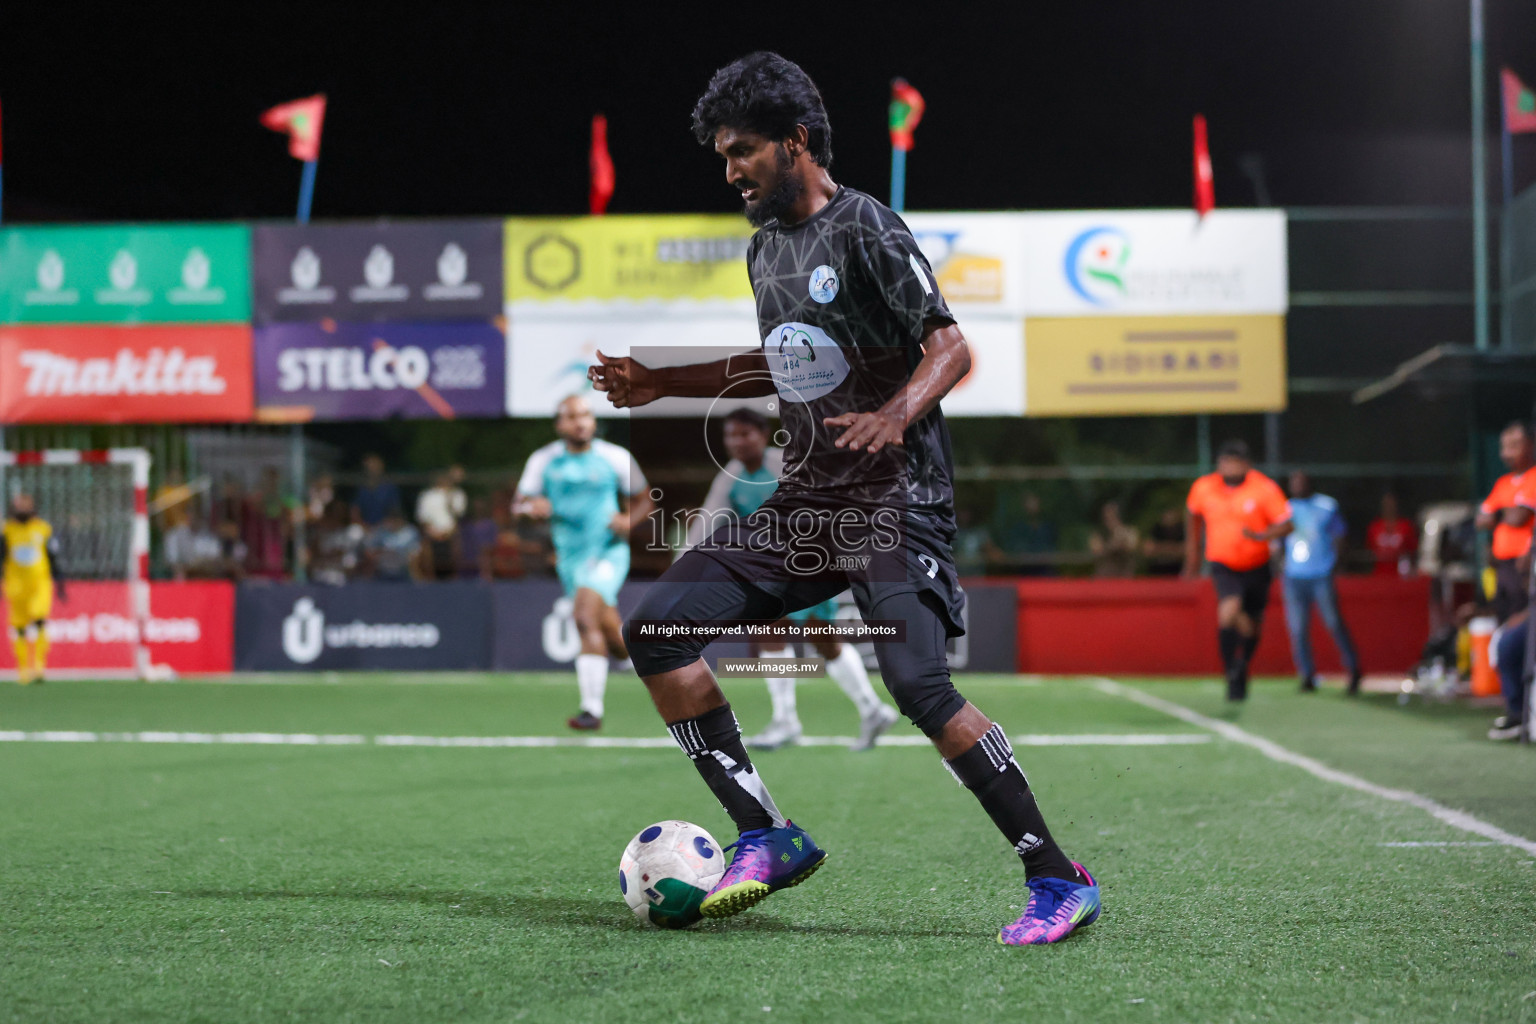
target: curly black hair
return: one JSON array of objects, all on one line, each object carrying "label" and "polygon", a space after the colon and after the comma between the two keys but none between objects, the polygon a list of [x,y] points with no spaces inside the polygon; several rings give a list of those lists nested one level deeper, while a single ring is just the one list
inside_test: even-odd
[{"label": "curly black hair", "polygon": [[739,422],[746,426],[760,431],[766,435],[768,432],[769,422],[763,414],[749,407],[743,406],[731,411],[724,419],[724,423]]},{"label": "curly black hair", "polygon": [[693,133],[700,145],[711,145],[720,128],[727,127],[754,132],[776,141],[790,137],[796,125],[805,125],[808,137],[808,150],[816,164],[826,169],[832,162],[831,129],[819,90],[802,68],[774,52],[759,51],[741,58],[717,71],[692,112]]}]

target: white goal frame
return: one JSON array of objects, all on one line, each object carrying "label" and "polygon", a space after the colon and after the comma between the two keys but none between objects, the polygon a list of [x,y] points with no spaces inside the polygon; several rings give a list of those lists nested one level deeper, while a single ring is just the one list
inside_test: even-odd
[{"label": "white goal frame", "polygon": [[[18,452],[0,451],[0,477],[5,469],[24,466],[61,466],[95,464],[124,465],[131,467],[133,503],[125,581],[129,587],[131,617],[135,625],[132,674],[142,680],[165,678],[168,672],[166,667],[152,665],[145,637],[150,613],[148,495],[151,455],[144,448],[110,448],[93,450],[77,449],[50,449]],[[101,676],[101,672],[91,671],[90,676]]]}]

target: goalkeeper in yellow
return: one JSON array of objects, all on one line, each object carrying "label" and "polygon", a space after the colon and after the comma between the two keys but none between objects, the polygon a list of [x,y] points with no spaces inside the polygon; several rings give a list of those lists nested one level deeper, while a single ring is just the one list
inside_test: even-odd
[{"label": "goalkeeper in yellow", "polygon": [[9,623],[18,669],[18,681],[23,685],[43,682],[49,645],[45,627],[56,591],[61,602],[66,599],[64,583],[58,567],[58,546],[50,524],[36,516],[35,502],[29,494],[19,494],[14,497],[0,533],[0,564],[3,568],[3,595],[9,611]]}]

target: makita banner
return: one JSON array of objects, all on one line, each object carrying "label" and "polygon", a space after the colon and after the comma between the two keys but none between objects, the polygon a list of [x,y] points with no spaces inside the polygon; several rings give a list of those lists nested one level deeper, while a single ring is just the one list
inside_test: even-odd
[{"label": "makita banner", "polygon": [[[208,581],[204,582],[157,582],[150,584],[150,614],[143,626],[144,638],[152,664],[168,666],[179,674],[228,673],[233,665],[234,586],[228,582]],[[51,643],[48,669],[70,675],[95,671],[114,674],[128,674],[134,669],[134,644],[140,627],[131,610],[129,585],[125,582],[100,582],[78,581],[67,584],[67,600],[55,599],[47,627]],[[16,664],[10,644],[0,645],[0,671],[13,672]]]},{"label": "makita banner", "polygon": [[257,419],[272,422],[354,419],[500,417],[504,411],[506,346],[503,332],[493,323],[449,322],[429,324],[276,324],[254,329],[254,366]]},{"label": "makita banner", "polygon": [[235,659],[237,669],[263,671],[360,669],[365,670],[485,670],[491,666],[491,588],[478,582],[448,582],[425,584],[358,582],[342,587],[277,585],[240,587],[236,604]]},{"label": "makita banner", "polygon": [[107,225],[101,226],[8,228],[0,232],[0,323],[115,323],[242,322],[250,318],[249,228],[241,225]]},{"label": "makita banner", "polygon": [[503,313],[502,222],[498,220],[437,220],[403,223],[260,226],[254,229],[252,259],[257,323],[316,321],[326,318],[342,321],[426,321],[460,319],[488,321]]},{"label": "makita banner", "polygon": [[0,327],[0,423],[118,423],[247,421],[252,416],[251,330],[247,325],[207,325],[122,326]]}]

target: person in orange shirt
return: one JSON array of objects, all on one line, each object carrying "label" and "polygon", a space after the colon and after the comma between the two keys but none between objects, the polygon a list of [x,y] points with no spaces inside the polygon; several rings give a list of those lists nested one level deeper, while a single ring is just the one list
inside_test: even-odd
[{"label": "person in orange shirt", "polygon": [[1292,531],[1287,497],[1275,482],[1252,468],[1248,446],[1238,439],[1226,442],[1219,451],[1216,472],[1196,479],[1187,501],[1185,577],[1199,576],[1201,545],[1217,591],[1218,644],[1225,672],[1228,700],[1239,701],[1246,699],[1249,669],[1257,644],[1271,586],[1270,543]]},{"label": "person in orange shirt", "polygon": [[1536,473],[1530,472],[1536,461],[1536,447],[1529,424],[1517,421],[1508,425],[1500,434],[1500,457],[1510,472],[1500,477],[1479,509],[1475,524],[1479,530],[1493,530],[1491,553],[1496,582],[1492,603],[1495,615],[1501,623],[1526,607],[1527,591],[1524,576],[1518,564],[1530,549],[1533,526],[1533,515],[1528,498],[1522,500],[1522,492],[1536,489]]}]

